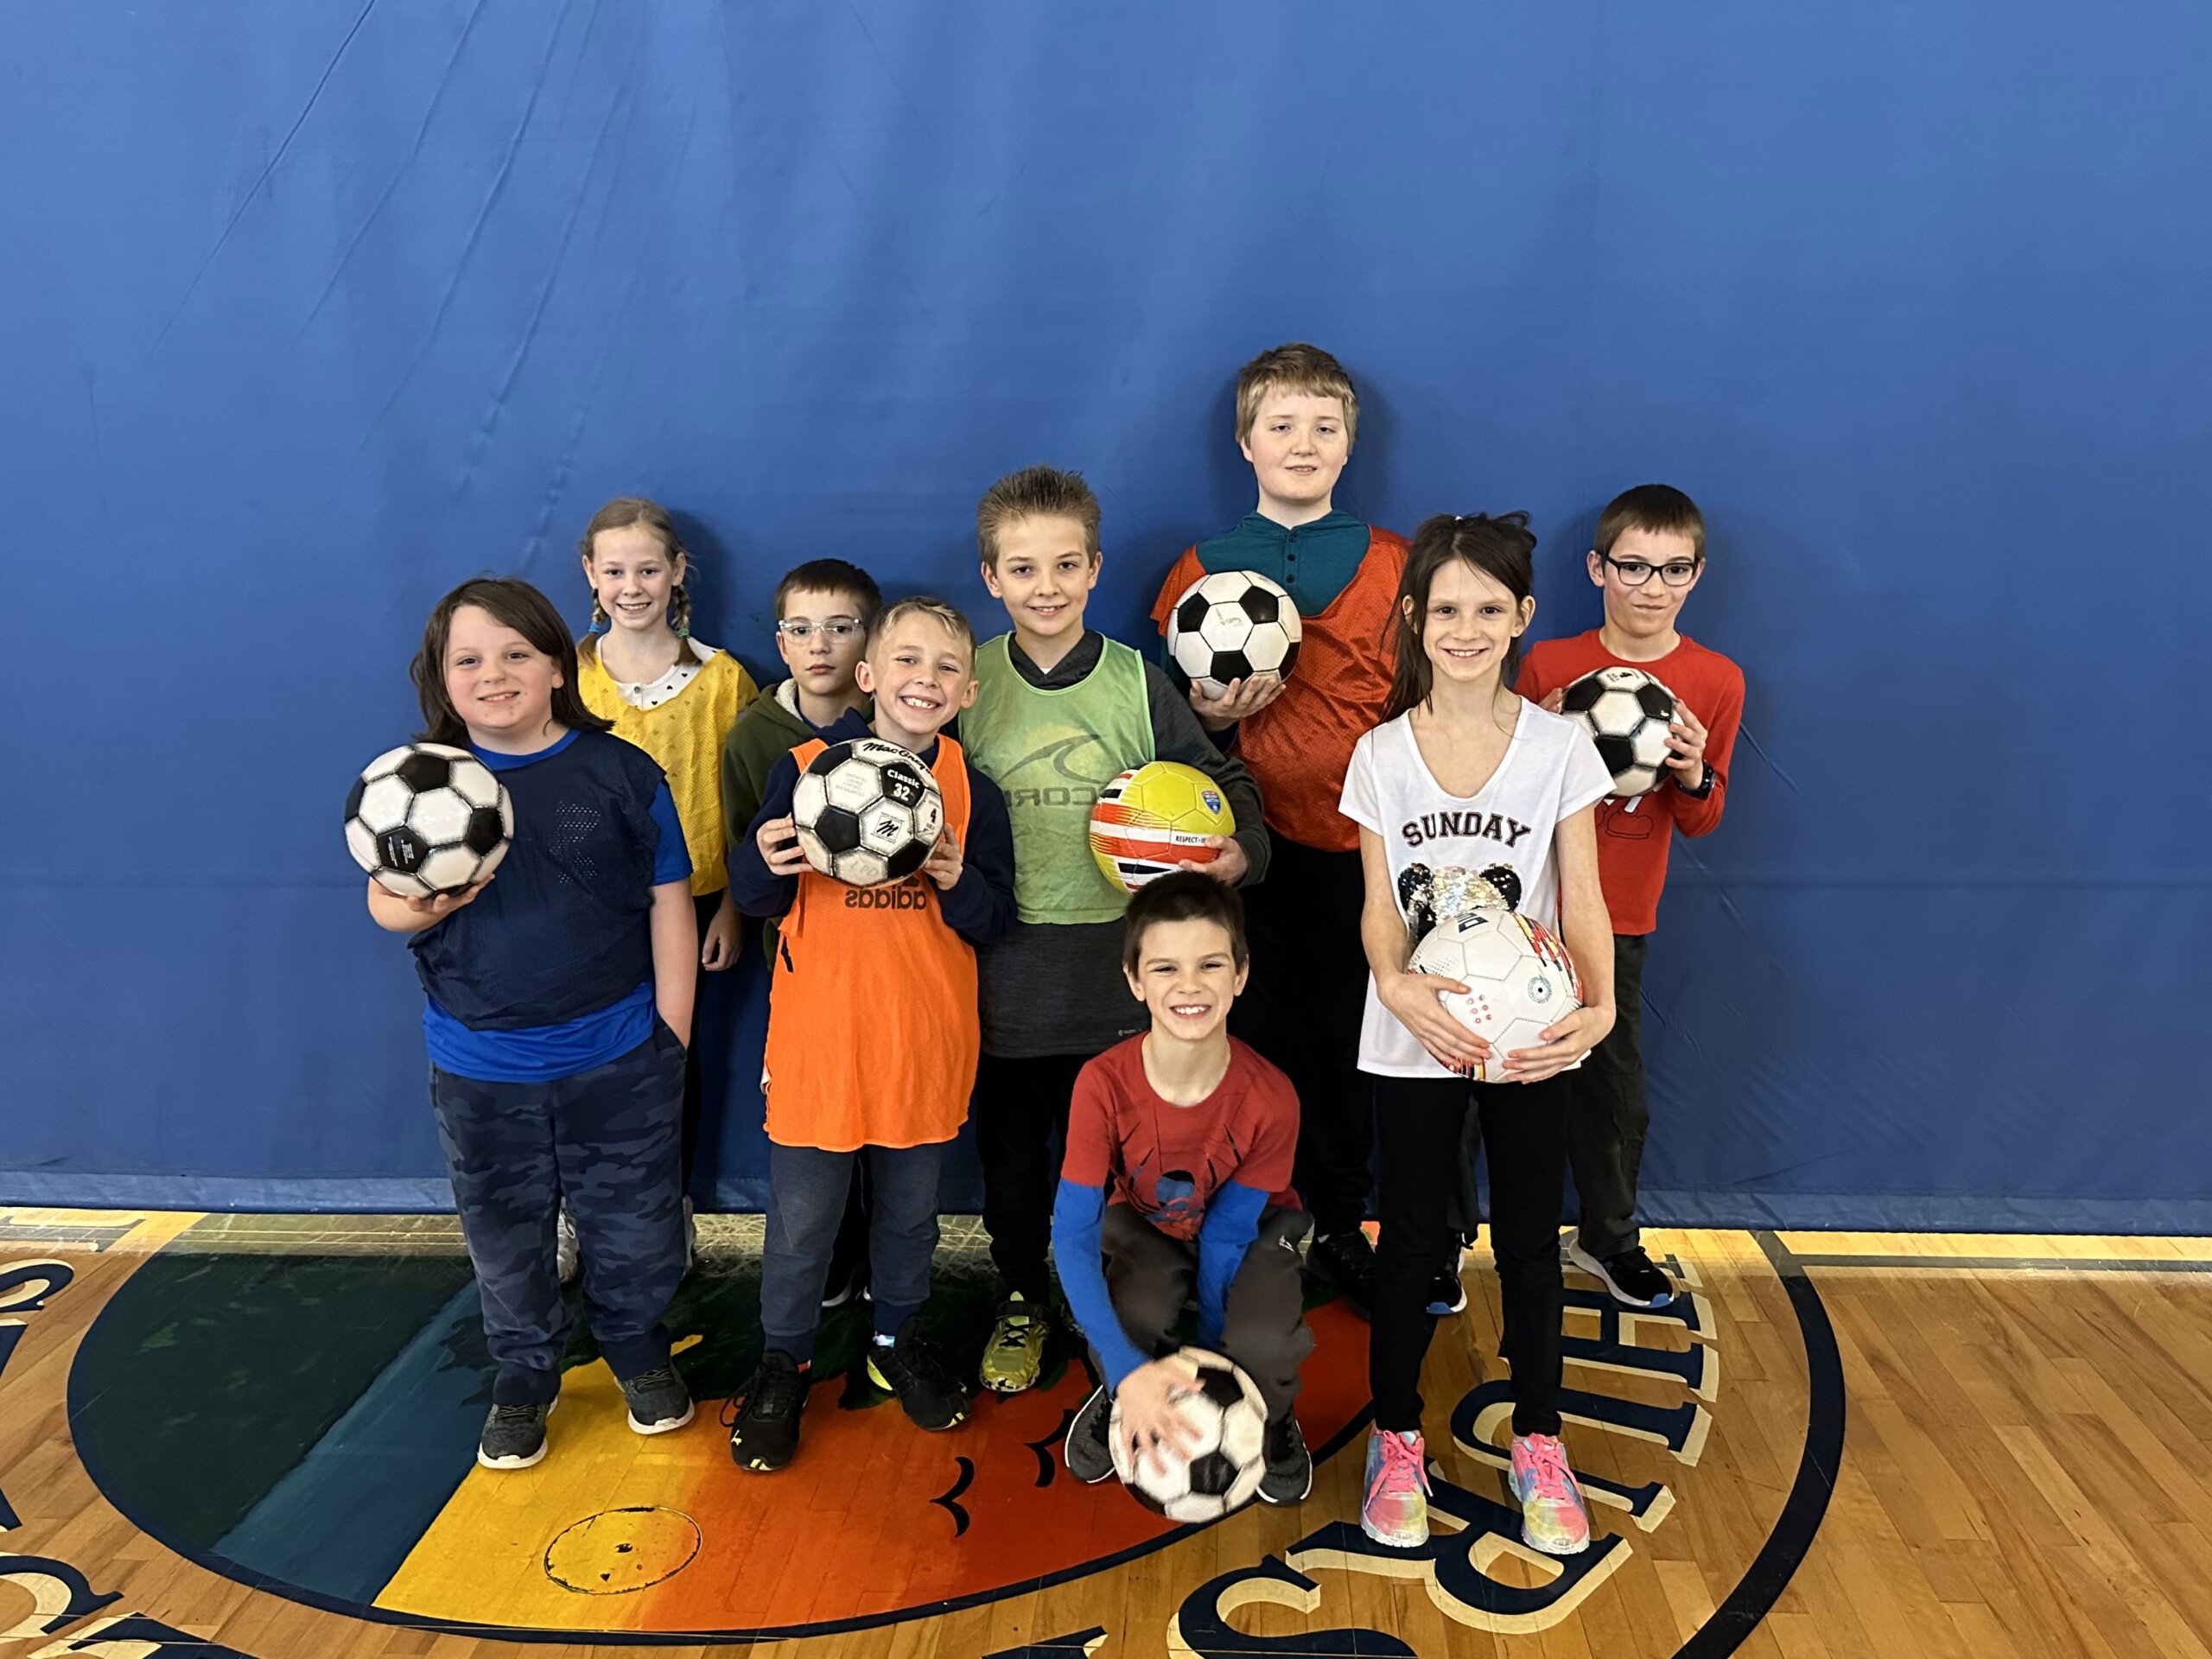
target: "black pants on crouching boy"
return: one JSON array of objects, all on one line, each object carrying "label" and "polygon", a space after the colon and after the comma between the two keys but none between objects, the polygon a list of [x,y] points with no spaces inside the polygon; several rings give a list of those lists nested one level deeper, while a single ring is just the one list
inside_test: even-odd
[{"label": "black pants on crouching boy", "polygon": [[1490,1164],[1492,1243],[1504,1309],[1501,1350],[1512,1374],[1515,1434],[1558,1434],[1563,1282],[1558,1249],[1558,1223],[1566,1160],[1564,1075],[1534,1083],[1485,1084],[1454,1078],[1375,1077],[1379,1161],[1380,1236],[1372,1297],[1370,1368],[1376,1427],[1403,1432],[1421,1430],[1422,1406],[1417,1379],[1435,1321],[1426,1311],[1430,1285],[1455,1260],[1456,1241],[1451,1224],[1465,1119],[1477,1112]]},{"label": "black pants on crouching boy", "polygon": [[685,1050],[658,1018],[649,1039],[613,1061],[572,1077],[541,1083],[482,1082],[431,1068],[430,1091],[439,1133],[479,1289],[487,1344],[499,1367],[493,1398],[499,1404],[544,1404],[556,1396],[569,1321],[556,1266],[556,1212],[565,1198],[582,1244],[583,1298],[588,1326],[615,1376],[628,1378],[669,1363],[671,1341],[664,1317],[686,1268],[678,1172]]},{"label": "black pants on crouching boy", "polygon": [[[1256,1235],[1227,1291],[1221,1345],[1224,1355],[1250,1375],[1266,1402],[1269,1423],[1289,1414],[1298,1390],[1300,1366],[1314,1345],[1312,1332],[1304,1321],[1300,1248],[1313,1223],[1305,1212],[1288,1207],[1269,1206],[1262,1212]],[[1141,1351],[1156,1358],[1173,1351],[1177,1329],[1196,1281],[1198,1246],[1159,1231],[1126,1204],[1108,1204],[1100,1224],[1103,1269],[1116,1315],[1127,1336]]]}]

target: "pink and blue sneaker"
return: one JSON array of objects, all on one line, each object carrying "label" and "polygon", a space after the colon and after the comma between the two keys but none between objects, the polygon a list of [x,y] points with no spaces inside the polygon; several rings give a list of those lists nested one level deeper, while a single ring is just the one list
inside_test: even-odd
[{"label": "pink and blue sneaker", "polygon": [[1560,1440],[1549,1435],[1516,1436],[1512,1442],[1509,1484],[1522,1510],[1522,1540],[1529,1547],[1555,1557],[1580,1554],[1589,1546],[1590,1530],[1586,1508]]},{"label": "pink and blue sneaker", "polygon": [[1427,1497],[1429,1489],[1421,1433],[1373,1430],[1369,1441],[1360,1524],[1363,1533],[1376,1542],[1393,1548],[1414,1548],[1428,1541]]}]

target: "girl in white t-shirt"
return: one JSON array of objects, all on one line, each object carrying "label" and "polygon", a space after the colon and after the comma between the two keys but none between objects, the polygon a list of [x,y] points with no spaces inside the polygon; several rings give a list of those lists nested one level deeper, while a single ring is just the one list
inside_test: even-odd
[{"label": "girl in white t-shirt", "polygon": [[[1361,1526],[1377,1542],[1408,1548],[1427,1539],[1419,1370],[1432,1332],[1427,1290],[1457,1244],[1447,1221],[1466,1112],[1476,1109],[1490,1160],[1493,1242],[1503,1306],[1503,1348],[1515,1390],[1510,1481],[1522,1507],[1524,1541],[1553,1554],[1580,1552],[1590,1536],[1581,1496],[1559,1440],[1562,1284],[1556,1243],[1565,1164],[1565,1101],[1556,1077],[1601,1040],[1613,1022],[1611,931],[1599,881],[1592,809],[1612,789],[1609,772],[1581,727],[1518,698],[1510,690],[1521,638],[1533,616],[1530,535],[1524,515],[1433,517],[1415,533],[1398,593],[1397,668],[1388,721],[1358,741],[1346,776],[1340,810],[1358,825],[1365,883],[1363,938],[1370,969],[1358,1065],[1374,1079],[1381,1243],[1371,1300],[1370,1383],[1375,1406]],[[1519,879],[1521,912],[1560,935],[1580,972],[1586,1004],[1544,1031],[1542,1046],[1506,1053],[1507,1082],[1484,1084],[1464,1075],[1491,1055],[1488,1045],[1445,1012],[1437,993],[1466,987],[1405,971],[1411,942],[1398,895],[1408,868],[1484,869],[1502,863]]]}]

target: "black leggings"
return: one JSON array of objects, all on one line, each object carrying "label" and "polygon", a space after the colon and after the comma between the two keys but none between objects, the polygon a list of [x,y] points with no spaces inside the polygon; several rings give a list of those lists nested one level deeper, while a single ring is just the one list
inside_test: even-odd
[{"label": "black leggings", "polygon": [[1560,1077],[1531,1084],[1479,1084],[1457,1078],[1373,1078],[1380,1164],[1378,1262],[1371,1292],[1370,1384],[1378,1428],[1418,1432],[1423,1424],[1419,1374],[1435,1322],[1425,1311],[1432,1282],[1452,1264],[1456,1241],[1449,1217],[1459,1173],[1462,1128],[1471,1103],[1478,1110],[1490,1165],[1493,1247],[1503,1303],[1502,1353],[1511,1370],[1516,1435],[1559,1433],[1557,1399],[1561,1373],[1562,1279],[1557,1248],[1566,1154],[1565,1091]]},{"label": "black leggings", "polygon": [[1079,1054],[1007,1058],[985,1054],[980,1059],[971,1113],[982,1178],[982,1216],[994,1260],[1007,1290],[1034,1302],[1046,1298],[1050,1283],[1047,1262],[1051,1217],[1060,1173],[1055,1143],[1064,1151],[1073,1085],[1090,1057]]}]

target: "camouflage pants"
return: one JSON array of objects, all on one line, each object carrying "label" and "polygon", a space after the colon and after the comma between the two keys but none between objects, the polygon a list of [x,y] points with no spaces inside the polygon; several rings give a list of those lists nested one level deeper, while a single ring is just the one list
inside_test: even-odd
[{"label": "camouflage pants", "polygon": [[578,1227],[586,1314],[593,1334],[617,1376],[632,1376],[668,1362],[671,1339],[662,1319],[686,1268],[678,1172],[684,1052],[672,1033],[657,1020],[652,1037],[626,1055],[575,1076],[540,1083],[489,1082],[461,1077],[432,1066],[430,1089],[438,1129],[479,1289],[487,1345],[500,1368],[493,1395],[499,1403],[534,1403],[555,1397],[569,1321],[556,1267],[556,1217],[563,1197]]}]

